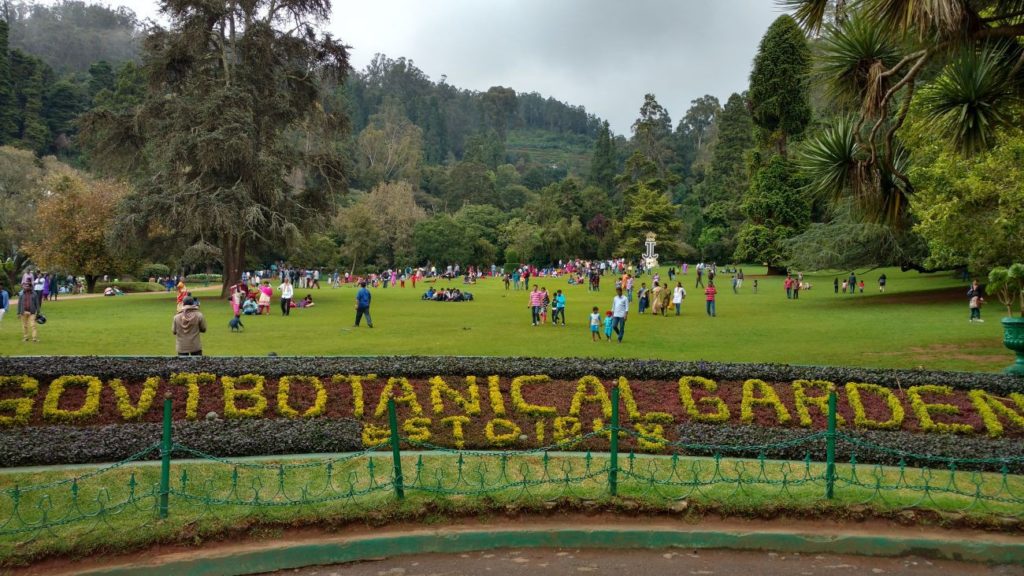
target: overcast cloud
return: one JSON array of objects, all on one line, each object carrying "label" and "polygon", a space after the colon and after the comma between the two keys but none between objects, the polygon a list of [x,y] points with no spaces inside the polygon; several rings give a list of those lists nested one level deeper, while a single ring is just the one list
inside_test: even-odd
[{"label": "overcast cloud", "polygon": [[[326,29],[352,47],[352,65],[361,70],[377,52],[410,59],[434,81],[446,74],[449,84],[479,91],[498,85],[514,88],[517,92],[537,92],[571,104],[584,106],[589,112],[610,121],[614,132],[627,135],[647,92],[653,92],[677,124],[692,100],[708,93],[724,102],[732,92],[746,90],[751,63],[763,33],[780,12],[773,0],[376,0],[354,1],[334,0],[334,15]],[[156,17],[158,3],[152,0],[112,0],[133,9],[141,18]]]}]

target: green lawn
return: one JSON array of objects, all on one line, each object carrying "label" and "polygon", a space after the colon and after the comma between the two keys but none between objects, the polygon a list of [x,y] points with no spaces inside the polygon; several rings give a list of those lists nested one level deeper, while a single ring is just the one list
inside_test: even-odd
[{"label": "green lawn", "polygon": [[[732,294],[728,275],[720,275],[717,318],[706,317],[703,296],[693,289],[695,278],[692,270],[683,283],[688,291],[681,318],[641,316],[632,307],[623,344],[591,342],[586,320],[592,306],[610,310],[613,280],[606,276],[600,293],[567,284],[566,278],[538,280],[550,290],[561,289],[567,293],[568,327],[531,327],[526,292],[506,291],[498,280],[485,280],[470,288],[477,300],[466,303],[438,303],[419,300],[426,285],[373,291],[374,328],[353,328],[355,287],[296,290],[297,299],[311,291],[318,305],[310,310],[294,310],[289,318],[279,317],[276,302],[270,317],[244,317],[245,333],[230,333],[227,322],[231,315],[229,303],[215,299],[216,289],[199,290],[210,331],[202,338],[207,355],[411,355],[476,355],[571,357],[620,357],[940,369],[995,372],[1012,363],[1012,354],[1002,346],[1001,307],[992,299],[983,312],[985,324],[969,324],[965,284],[947,273],[929,275],[892,269],[874,270],[864,276],[867,284],[864,295],[834,295],[831,272],[808,275],[815,288],[802,292],[799,300],[786,300],[780,277],[758,277],[754,268],[745,268],[747,278],[740,294]],[[40,343],[22,343],[18,320],[11,311],[0,326],[0,353],[10,355],[173,355],[174,341],[170,328],[175,305],[172,294],[159,293],[63,300],[43,306],[49,322],[40,328]],[[878,294],[876,280],[883,270],[889,278],[887,294]],[[758,294],[751,292],[754,278],[759,280]],[[639,279],[650,284],[650,275]]]}]

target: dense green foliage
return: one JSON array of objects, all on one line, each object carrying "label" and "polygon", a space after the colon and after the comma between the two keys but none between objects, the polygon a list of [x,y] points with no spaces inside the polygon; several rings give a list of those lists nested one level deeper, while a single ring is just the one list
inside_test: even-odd
[{"label": "dense green foliage", "polygon": [[[1024,35],[1024,13],[1020,2],[991,2],[983,0],[941,0],[917,1],[863,0],[832,5],[821,0],[785,0],[794,10],[795,17],[812,33],[823,32],[816,58],[817,80],[843,115],[827,119],[825,127],[810,137],[800,159],[814,191],[830,197],[838,209],[834,229],[857,227],[882,242],[874,244],[881,260],[908,266],[966,267],[981,275],[994,265],[1009,264],[1020,251],[1011,239],[1021,236],[1015,213],[1004,214],[1000,204],[1019,204],[1012,177],[1013,133],[1020,127],[1019,103],[1024,91],[1024,77],[1020,74],[1024,51],[1019,41]],[[881,225],[891,233],[880,235],[868,232]]]},{"label": "dense green foliage", "polygon": [[[275,44],[291,27],[239,25],[237,63],[219,48],[233,41],[226,18],[235,10],[258,12],[269,4],[167,2],[170,11],[185,15],[168,30],[140,23],[130,11],[65,0],[52,4],[10,3],[0,29],[0,144],[56,157],[95,174],[128,178],[135,186],[106,226],[123,268],[151,261],[172,271],[223,271],[226,283],[243,270],[282,260],[297,266],[337,267],[360,273],[417,264],[550,264],[572,258],[637,257],[645,233],[657,232],[662,257],[725,263],[751,259],[773,270],[896,264],[907,268],[968,266],[980,273],[1008,261],[1020,232],[1014,212],[1015,192],[994,175],[1010,173],[1013,128],[1019,125],[1020,46],[986,40],[1015,35],[1024,18],[1009,5],[941,0],[912,9],[916,2],[785,0],[795,12],[779,17],[765,32],[751,68],[749,90],[722,100],[710,94],[693,100],[676,125],[654,93],[646,93],[628,136],[617,135],[585,108],[505,85],[472,92],[429,77],[410,59],[377,54],[364,69],[337,76],[317,62],[300,83],[280,74],[301,42]],[[1,261],[10,282],[31,259],[30,241],[13,221],[35,214],[35,194],[6,187],[0,200],[15,211],[0,217]],[[302,8],[287,18],[316,35],[331,12],[326,1],[272,3]],[[39,182],[39,170],[4,148],[12,166],[27,173],[3,178]],[[981,195],[984,208],[938,211]],[[968,189],[966,173],[976,176],[990,192]],[[973,167],[962,164],[966,153],[984,157]],[[936,198],[940,185],[958,192]]]}]

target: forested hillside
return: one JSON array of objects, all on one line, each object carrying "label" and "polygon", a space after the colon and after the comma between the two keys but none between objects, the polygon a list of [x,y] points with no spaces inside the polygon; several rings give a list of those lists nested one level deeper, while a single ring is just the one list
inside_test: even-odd
[{"label": "forested hillside", "polygon": [[[1004,47],[931,66],[920,59],[906,82],[922,84],[921,92],[902,92],[882,76],[868,91],[863,75],[921,57],[916,52],[903,57],[899,32],[867,26],[858,10],[828,1],[815,29],[807,14],[781,15],[765,33],[754,57],[747,89],[720,99],[711,94],[695,99],[676,121],[653,93],[644,96],[628,135],[617,135],[584,108],[516,86],[470,91],[427,76],[410,58],[378,55],[362,70],[351,70],[344,41],[322,33],[328,5],[318,1],[284,17],[277,2],[161,4],[172,25],[140,24],[130,11],[65,0],[54,4],[8,3],[0,34],[0,256],[9,278],[29,262],[64,271],[93,275],[185,268],[236,271],[277,262],[361,271],[426,264],[551,263],[570,258],[639,257],[644,234],[656,232],[662,259],[756,262],[774,270],[875,265],[987,267],[1001,262],[1019,246],[1021,236],[1010,187],[991,179],[1014,172],[1016,134],[1018,107],[1004,108],[990,132],[987,113],[950,91],[973,78],[1001,91],[986,106],[1010,103],[1022,59]],[[32,221],[55,190],[66,190],[80,206],[102,206],[104,241],[91,240],[76,260],[59,259],[39,247],[61,230],[19,227],[18,222]],[[998,222],[999,250],[982,250],[992,245],[955,217],[962,213]],[[978,210],[958,211],[942,194],[950,186],[976,197]],[[956,118],[975,119],[954,151],[943,148]]]}]

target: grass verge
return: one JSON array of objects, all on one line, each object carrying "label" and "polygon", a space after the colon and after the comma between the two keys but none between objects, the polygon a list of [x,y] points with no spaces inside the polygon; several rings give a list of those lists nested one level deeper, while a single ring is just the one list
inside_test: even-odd
[{"label": "grass verge", "polygon": [[235,461],[177,461],[172,464],[169,516],[159,520],[159,466],[153,463],[134,463],[114,469],[70,469],[3,473],[0,477],[0,566],[18,566],[51,556],[77,557],[97,553],[123,553],[159,543],[201,544],[205,540],[243,533],[259,535],[294,526],[336,527],[354,523],[376,525],[405,520],[440,523],[451,517],[576,510],[695,516],[714,513],[767,518],[781,515],[846,518],[887,517],[901,521],[1018,530],[1024,525],[1024,477],[991,473],[836,465],[835,499],[825,500],[825,465],[820,463],[653,456],[619,459],[618,496],[610,496],[608,455],[478,452],[405,454],[403,458],[405,500],[396,499],[390,453],[367,452],[320,459],[242,459]]}]

